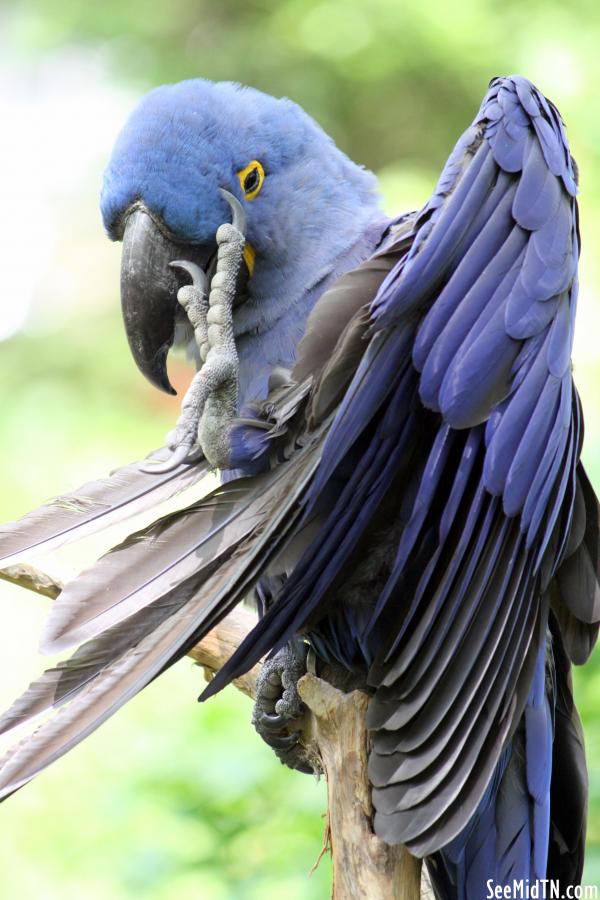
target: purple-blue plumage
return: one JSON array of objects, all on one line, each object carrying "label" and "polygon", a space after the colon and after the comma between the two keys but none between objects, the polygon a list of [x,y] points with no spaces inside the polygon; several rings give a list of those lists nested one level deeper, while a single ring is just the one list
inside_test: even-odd
[{"label": "purple-blue plumage", "polygon": [[510,405],[510,414],[499,414],[493,432],[493,436],[488,437],[483,475],[487,489],[495,495],[502,495],[509,469],[516,453],[521,439],[536,405],[537,398],[545,385],[548,375],[543,355],[539,354],[534,356],[526,371],[522,390],[518,391],[501,406],[504,413]]},{"label": "purple-blue plumage", "polygon": [[516,516],[521,512],[524,506],[540,461],[547,452],[552,452],[548,442],[559,407],[561,385],[559,380],[549,375],[546,379],[535,406],[526,422],[507,474],[503,494],[503,503],[506,516]]},{"label": "purple-blue plumage", "polygon": [[[142,201],[175,239],[187,244],[212,244],[216,230],[231,214],[218,189],[225,188],[246,205],[247,237],[256,252],[256,265],[248,286],[248,300],[235,313],[238,352],[240,359],[240,403],[265,398],[270,371],[277,366],[291,368],[311,308],[328,283],[372,254],[389,219],[381,212],[375,177],[351,161],[298,105],[231,82],[216,83],[196,79],[157,88],[149,93],[135,109],[118,138],[105,174],[100,205],[107,233],[116,239],[124,215],[132,203]],[[245,203],[237,172],[255,159],[260,161],[266,173],[263,189],[252,203]]]},{"label": "purple-blue plumage", "polygon": [[[544,354],[548,375],[560,379],[569,366],[576,287],[574,280],[577,256],[573,202],[569,185],[565,186],[563,176],[572,177],[572,166],[564,145],[564,133],[550,107],[524,79],[514,78],[493,85],[470,132],[459,143],[448,165],[451,175],[442,175],[435,203],[427,205],[420,217],[422,237],[418,229],[413,250],[398,278],[391,274],[374,304],[374,313],[383,328],[396,315],[405,315],[417,302],[425,306],[437,286],[438,293],[419,329],[413,351],[414,362],[421,373],[420,396],[427,407],[440,411],[449,425],[460,428],[491,419],[500,441],[490,440],[484,468],[487,486],[495,493],[503,493],[507,515],[521,513],[533,478],[540,467],[548,468],[545,452],[553,459],[556,448],[554,439],[548,448],[531,427],[524,441],[525,429],[535,408],[539,418],[559,413],[550,381],[540,404],[532,389],[540,391],[547,380],[541,367],[536,365],[538,389],[522,368],[530,341],[533,354]],[[474,214],[465,201],[471,196],[484,206],[493,190],[490,160],[497,166],[497,177],[507,178],[480,231],[461,255],[458,234],[463,234]],[[526,467],[516,461],[509,486],[505,450],[517,453],[520,444],[530,460]],[[452,188],[461,153],[465,170],[454,190],[440,203],[440,195]],[[551,425],[546,429],[564,443],[568,437],[563,427],[552,431]],[[549,336],[542,346],[535,339],[549,327]],[[477,128],[483,128],[483,142],[473,140]],[[514,371],[520,358],[521,373]],[[515,474],[524,471],[520,481]]]},{"label": "purple-blue plumage", "polygon": [[[434,366],[434,372],[442,371],[453,357],[456,351],[497,291],[513,283],[516,275],[512,270],[525,244],[525,236],[519,229],[513,228],[508,215],[503,216],[510,204],[511,194],[507,193],[504,199],[505,205],[498,215],[490,219],[450,277],[446,285],[420,327],[413,352],[414,365],[422,372],[427,367]],[[436,343],[443,333],[445,340]]]},{"label": "purple-blue plumage", "polygon": [[[410,386],[414,381],[414,373],[403,366],[409,352],[412,330],[407,327],[377,337],[369,346],[353,380],[337,412],[327,439],[318,473],[312,486],[309,507],[316,502],[325,485],[339,463],[371,421],[390,392],[396,374],[401,367],[406,371],[398,390],[408,398],[411,394]],[[375,369],[378,377],[372,377]]]},{"label": "purple-blue plumage", "polygon": [[[333,403],[320,369],[307,408],[308,435],[323,408],[332,413],[315,474],[302,497],[298,535],[306,538],[292,564],[282,564],[279,592],[257,626],[206,691],[206,697],[299,631],[307,633],[318,655],[351,668],[368,665],[368,680],[374,691],[367,718],[374,740],[370,763],[376,832],[387,841],[407,843],[415,853],[431,855],[438,897],[480,900],[490,876],[501,886],[513,877],[534,878],[544,876],[549,843],[552,693],[545,681],[548,586],[568,551],[584,568],[593,555],[569,544],[573,522],[586,548],[593,545],[576,476],[581,440],[581,417],[570,369],[577,282],[578,245],[575,171],[557,110],[524,78],[495,78],[472,125],[457,142],[431,198],[414,219],[405,254],[383,275],[378,292],[347,333],[349,359],[340,366],[344,338],[331,351],[346,384]],[[300,307],[291,303],[277,322],[267,311],[270,329],[239,343],[243,380],[260,396],[267,367],[254,369],[257,354],[271,365],[294,351],[309,305],[304,282]],[[248,472],[275,456],[279,430],[246,421],[232,429],[233,462]],[[355,230],[355,254],[373,250],[363,226]],[[596,613],[592,583],[587,587],[583,613],[590,621]],[[370,581],[373,597],[356,599],[356,584]],[[562,615],[577,616],[578,602],[566,599]],[[568,638],[580,653],[579,621]],[[563,579],[569,597],[575,562]],[[340,265],[348,266],[349,243]]]},{"label": "purple-blue plumage", "polygon": [[470,900],[486,896],[490,880],[493,887],[511,885],[514,879],[534,884],[536,880],[546,878],[550,822],[550,788],[552,773],[552,746],[553,718],[551,710],[552,696],[548,697],[546,675],[546,648],[544,643],[538,654],[532,685],[526,705],[523,724],[500,758],[496,771],[473,818],[466,828],[431,861],[430,872],[439,897],[448,900]]},{"label": "purple-blue plumage", "polygon": [[571,395],[572,387],[568,379],[564,378],[561,387],[560,407],[546,446],[541,463],[531,482],[521,517],[522,528],[528,532],[528,542],[531,544],[537,532],[534,517],[535,510],[539,507],[546,509],[548,496],[555,481],[557,469],[561,458],[561,450],[568,435],[571,423]]},{"label": "purple-blue plumage", "polygon": [[544,164],[542,153],[539,143],[532,136],[528,142],[527,153],[524,163],[523,174],[517,187],[512,211],[514,218],[523,228],[534,231],[542,227],[556,212],[561,196],[560,182],[556,178]]},{"label": "purple-blue plumage", "polygon": [[441,427],[435,438],[425,467],[422,473],[418,490],[413,506],[411,516],[402,533],[395,564],[399,568],[404,568],[409,555],[414,546],[426,516],[429,511],[433,497],[439,485],[448,457],[452,443],[451,430],[447,427]]},{"label": "purple-blue plumage", "polygon": [[409,254],[399,280],[392,271],[374,302],[373,310],[378,326],[384,327],[415,310],[431,290],[437,286],[448,264],[448,259],[453,257],[465,237],[465,233],[470,220],[479,210],[494,181],[494,164],[482,143],[446,203],[435,208],[429,221],[429,207],[425,207],[422,215],[425,222],[421,227],[427,230],[426,240],[418,231],[412,250]]},{"label": "purple-blue plumage", "polygon": [[[457,143],[431,199],[416,218],[412,247],[384,279],[372,305],[369,338],[330,425],[318,468],[304,499],[304,521],[318,533],[294,564],[274,603],[207,692],[206,696],[310,623],[309,634],[318,653],[352,668],[362,659],[376,693],[368,714],[375,741],[370,765],[377,832],[387,840],[403,841],[420,854],[439,850],[440,865],[463,897],[478,897],[486,867],[503,883],[514,874],[533,878],[544,872],[548,847],[550,767],[535,772],[532,761],[536,752],[549,759],[548,704],[543,680],[548,602],[543,589],[563,558],[574,514],[581,423],[570,374],[578,251],[574,173],[558,114],[527,81],[517,77],[495,80],[473,125]],[[367,545],[391,492],[398,491],[396,549],[379,575],[370,611],[341,598],[327,614],[328,595]],[[233,433],[240,463],[266,457],[270,436],[248,426]]]},{"label": "purple-blue plumage", "polygon": [[[249,239],[257,253],[247,301],[234,309],[241,403],[255,400],[229,428],[233,467],[228,485],[187,511],[168,516],[109,555],[78,583],[97,621],[118,622],[148,596],[177,626],[167,634],[169,659],[157,653],[147,672],[137,650],[156,637],[138,629],[137,612],[125,656],[136,663],[137,688],[188,648],[258,581],[261,620],[203,694],[209,696],[290,638],[305,635],[321,658],[362,674],[372,693],[367,719],[373,738],[369,764],[376,834],[430,858],[437,895],[444,900],[482,900],[490,877],[501,887],[516,877],[579,879],[584,825],[582,772],[567,775],[577,797],[571,816],[557,808],[558,778],[552,779],[552,757],[583,767],[566,660],[583,661],[592,649],[600,617],[600,520],[597,503],[579,460],[584,425],[570,367],[577,293],[578,236],[575,171],[558,111],[524,78],[495,78],[473,123],[456,144],[432,196],[420,212],[388,224],[378,209],[371,176],[352,164],[296,106],[236,87],[195,82],[161,89],[147,97],[122,134],[106,177],[103,206],[107,229],[117,236],[122,214],[140,199],[174,239],[201,244],[226,214],[217,187],[225,187],[245,203],[235,172],[252,157],[265,162],[265,189],[246,206]],[[98,663],[82,673],[96,645],[67,664],[73,692],[116,665],[105,633]],[[25,713],[56,698],[52,671],[15,708]],[[70,603],[66,592],[66,635],[86,605]],[[34,764],[45,765],[55,746],[52,729]],[[92,592],[100,576],[110,586],[109,597]],[[18,778],[36,774],[27,756]],[[228,126],[240,113],[239,135]],[[556,741],[552,741],[552,714],[556,707]],[[180,629],[178,615],[194,619]]]}]

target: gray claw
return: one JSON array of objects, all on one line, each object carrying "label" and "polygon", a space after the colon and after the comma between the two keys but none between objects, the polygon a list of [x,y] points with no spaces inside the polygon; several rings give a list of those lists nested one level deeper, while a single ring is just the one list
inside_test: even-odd
[{"label": "gray claw", "polygon": [[302,733],[299,729],[299,720],[304,712],[304,706],[297,692],[296,684],[305,671],[306,647],[300,639],[291,642],[265,661],[257,682],[256,697],[252,719],[254,726],[263,739],[275,752],[281,762],[294,769],[304,772],[313,772],[313,767],[307,756],[307,750],[302,741]]},{"label": "gray claw", "polygon": [[279,714],[275,714],[263,713],[259,719],[261,725],[266,728],[274,730],[281,730],[286,726],[289,720],[287,716]]},{"label": "gray claw", "polygon": [[[307,774],[313,775],[318,774],[321,770],[316,770],[309,764],[301,761],[295,758],[289,765],[289,767],[294,769],[302,773]],[[288,765],[288,763],[285,759],[286,751],[282,751],[281,757],[281,761],[283,765]]]},{"label": "gray claw", "polygon": [[245,236],[246,226],[246,215],[241,203],[235,196],[224,188],[219,188],[220,192],[232,210],[232,224],[241,234]]},{"label": "gray claw", "polygon": [[174,449],[170,457],[162,463],[153,464],[151,463],[141,467],[141,471],[153,474],[162,474],[173,470],[183,463],[187,461],[191,462],[197,460],[198,457],[195,451],[192,458],[192,448],[184,443]]},{"label": "gray claw", "polygon": [[293,733],[295,734],[278,736],[274,735],[263,736],[263,739],[272,747],[279,750],[291,750],[298,742],[299,738],[298,733]]},{"label": "gray claw", "polygon": [[204,458],[204,454],[200,446],[196,446],[190,450],[186,459],[186,464],[192,464],[200,461]]},{"label": "gray claw", "polygon": [[192,284],[204,294],[208,294],[210,287],[206,273],[200,266],[195,263],[185,260],[174,260],[169,264],[171,268],[180,269],[187,273],[192,279]]},{"label": "gray claw", "polygon": [[215,237],[218,245],[215,273],[209,285],[205,271],[197,264],[184,259],[171,261],[170,266],[184,271],[191,277],[193,284],[184,286],[178,291],[177,298],[185,312],[192,327],[201,365],[186,392],[174,432],[178,439],[170,458],[163,463],[144,469],[155,474],[170,472],[183,463],[195,460],[198,453],[197,444],[211,466],[218,468],[228,468],[230,463],[229,424],[235,416],[237,407],[239,363],[235,344],[233,318],[237,287],[237,273],[242,260],[246,223],[245,212],[239,200],[228,191],[220,189],[232,212],[232,224],[224,222],[217,230]]}]

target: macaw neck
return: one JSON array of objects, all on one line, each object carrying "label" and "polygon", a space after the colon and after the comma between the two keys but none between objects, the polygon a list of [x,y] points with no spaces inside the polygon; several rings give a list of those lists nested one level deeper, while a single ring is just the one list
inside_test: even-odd
[{"label": "macaw neck", "polygon": [[302,290],[294,291],[294,285],[290,283],[285,305],[279,315],[275,315],[279,298],[265,297],[261,309],[256,301],[251,300],[240,309],[241,316],[236,313],[236,342],[239,358],[240,409],[249,402],[263,399],[267,396],[269,375],[275,367],[291,369],[295,363],[297,347],[304,333],[308,316],[319,297],[343,274],[360,264],[374,252],[391,221],[378,210],[359,236]]}]

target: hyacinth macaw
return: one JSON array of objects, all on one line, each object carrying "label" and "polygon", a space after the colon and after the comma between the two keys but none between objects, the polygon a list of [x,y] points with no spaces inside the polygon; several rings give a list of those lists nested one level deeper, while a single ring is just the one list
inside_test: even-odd
[{"label": "hyacinth macaw", "polygon": [[284,762],[303,770],[309,768],[293,726],[301,707],[293,683],[303,669],[307,647],[334,683],[362,686],[371,696],[367,722],[373,736],[369,767],[376,835],[426,858],[437,897],[481,900],[493,885],[555,877],[564,886],[581,882],[588,790],[582,733],[571,690],[570,666],[587,660],[596,639],[600,614],[598,502],[580,460],[584,424],[571,368],[579,247],[576,170],[559,112],[527,79],[515,76],[493,79],[477,115],[448,158],[433,194],[420,211],[391,220],[382,213],[374,176],[347,158],[299,106],[238,85],[197,80],[157,88],[144,98],[121,131],[105,175],[100,207],[107,233],[123,245],[121,293],[125,326],[135,362],[154,385],[171,392],[165,359],[173,343],[188,347],[198,366],[176,426],[160,451],[29,514],[0,531],[2,565],[154,504],[218,468],[224,473],[221,485],[206,498],[131,536],[68,585],[51,609],[43,644],[52,654],[77,645],[75,655],[44,673],[0,719],[1,732],[66,703],[5,758],[0,769],[1,795],[11,794],[69,749],[189,649],[240,601],[254,593],[261,613],[257,625],[202,695],[209,697],[268,653],[252,721]]}]

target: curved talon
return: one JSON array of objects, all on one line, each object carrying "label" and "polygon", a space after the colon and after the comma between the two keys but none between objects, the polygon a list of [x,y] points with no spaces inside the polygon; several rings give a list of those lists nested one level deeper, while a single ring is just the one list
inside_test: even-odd
[{"label": "curved talon", "polygon": [[301,640],[293,640],[264,662],[257,684],[256,697],[252,718],[252,723],[261,737],[273,750],[281,762],[291,768],[304,773],[311,773],[317,764],[312,760],[311,751],[304,745],[302,737],[302,720],[305,708],[297,692],[296,685],[299,679],[304,673],[306,646]]},{"label": "curved talon", "polygon": [[263,713],[260,717],[259,722],[263,727],[274,730],[280,730],[285,727],[289,720],[287,716],[280,714],[273,714]]},{"label": "curved talon", "polygon": [[246,215],[241,203],[235,196],[224,188],[220,188],[219,191],[230,207],[232,212],[232,225],[245,237],[246,221]]},{"label": "curved talon", "polygon": [[204,459],[204,454],[202,448],[199,446],[193,447],[188,454],[186,461],[187,464],[193,464],[198,462]]},{"label": "curved talon", "polygon": [[209,288],[208,278],[206,273],[198,264],[185,260],[175,260],[169,263],[170,268],[179,269],[187,273],[192,278],[192,285],[200,290],[204,294],[208,294]]},{"label": "curved talon", "polygon": [[154,474],[162,474],[173,470],[184,462],[197,461],[190,459],[191,446],[187,444],[181,444],[174,449],[170,457],[162,463],[141,467],[142,471]]},{"label": "curved talon", "polygon": [[299,738],[298,732],[293,734],[279,737],[275,735],[266,735],[262,738],[272,747],[281,750],[290,750],[294,748],[298,742]]}]

